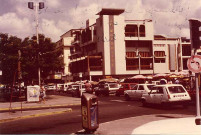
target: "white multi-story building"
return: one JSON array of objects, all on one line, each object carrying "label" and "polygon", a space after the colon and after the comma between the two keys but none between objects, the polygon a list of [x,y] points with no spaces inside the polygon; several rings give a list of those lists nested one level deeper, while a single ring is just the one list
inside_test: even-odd
[{"label": "white multi-story building", "polygon": [[[188,58],[191,56],[190,41],[184,38],[171,38],[161,35],[154,35],[154,31],[153,24],[152,20],[125,20],[124,16],[120,15],[124,12],[124,9],[103,9],[96,15],[100,16],[95,20],[86,20],[86,29],[73,29],[63,34],[58,42],[59,46],[63,46],[64,54],[64,61],[65,65],[63,75],[66,76],[66,80],[74,79],[75,80],[79,80],[81,76],[83,80],[84,79],[97,80],[104,77],[109,76],[120,78],[132,76],[138,74],[142,74],[146,75],[160,73],[165,73],[178,72],[183,70],[187,70],[187,66],[185,64]],[[74,78],[69,78],[70,75]]]}]

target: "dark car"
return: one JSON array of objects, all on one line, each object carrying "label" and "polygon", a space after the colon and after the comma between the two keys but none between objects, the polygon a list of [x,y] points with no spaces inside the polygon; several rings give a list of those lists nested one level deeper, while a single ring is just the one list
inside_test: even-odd
[{"label": "dark car", "polygon": [[109,94],[116,94],[116,92],[119,88],[119,84],[115,82],[109,82],[107,83],[102,83],[98,84],[98,86],[95,90],[95,95],[98,95],[96,96],[100,95],[104,95],[109,96]]},{"label": "dark car", "polygon": [[127,90],[129,90],[133,88],[137,83],[122,83],[121,82],[120,87],[116,92],[116,96],[124,95],[124,91]]}]

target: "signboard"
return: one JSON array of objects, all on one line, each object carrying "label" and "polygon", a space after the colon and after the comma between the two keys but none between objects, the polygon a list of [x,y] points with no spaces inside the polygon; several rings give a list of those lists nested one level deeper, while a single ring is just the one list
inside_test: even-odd
[{"label": "signboard", "polygon": [[201,72],[201,56],[199,55],[194,55],[190,57],[187,62],[187,66],[189,70],[195,73],[197,73]]},{"label": "signboard", "polygon": [[30,102],[39,101],[40,89],[40,87],[38,86],[27,86],[27,101]]}]

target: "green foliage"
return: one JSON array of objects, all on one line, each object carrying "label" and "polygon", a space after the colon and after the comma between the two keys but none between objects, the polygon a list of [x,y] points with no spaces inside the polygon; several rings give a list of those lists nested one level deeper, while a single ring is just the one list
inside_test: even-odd
[{"label": "green foliage", "polygon": [[0,43],[0,55],[1,67],[0,67],[3,73],[2,80],[2,82],[6,84],[11,83],[12,83],[14,76],[14,75],[17,70],[17,66],[19,57],[18,54],[18,50],[22,51],[21,52],[21,56],[20,60],[21,64],[22,80],[23,81],[30,84],[33,81],[37,81],[38,79],[38,69],[40,66],[41,72],[41,78],[44,79],[49,75],[50,71],[54,71],[61,70],[61,69],[64,65],[62,60],[60,56],[62,55],[62,50],[56,48],[56,43],[52,42],[50,38],[48,38],[43,35],[39,35],[39,44],[37,44],[36,36],[30,37],[32,38],[26,37],[23,41],[17,37],[11,36],[10,37],[6,34],[0,33],[1,42]]},{"label": "green foliage", "polygon": [[20,47],[21,43],[21,39],[18,38],[14,36],[10,36],[9,38],[8,34],[4,34],[0,33],[0,40],[1,38],[0,47],[0,52],[1,70],[3,71],[2,78],[2,82],[7,84],[10,83],[10,85],[13,81],[15,72],[18,70],[16,70],[18,59],[18,50]]}]

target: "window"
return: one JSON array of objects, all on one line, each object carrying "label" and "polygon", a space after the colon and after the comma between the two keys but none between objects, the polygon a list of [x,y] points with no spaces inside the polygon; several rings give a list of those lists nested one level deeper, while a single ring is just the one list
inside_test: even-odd
[{"label": "window", "polygon": [[157,57],[165,57],[165,51],[154,51],[154,56]]},{"label": "window", "polygon": [[138,29],[137,25],[126,25],[125,30],[125,36],[128,37],[137,37],[138,35]]},{"label": "window", "polygon": [[125,86],[124,84],[125,89],[128,89],[129,87],[127,83]]},{"label": "window", "polygon": [[153,89],[154,85],[147,85],[148,89],[151,90]]},{"label": "window", "polygon": [[114,83],[116,84],[109,84],[110,88],[118,88],[118,84]]},{"label": "window", "polygon": [[163,88],[161,87],[157,87],[156,92],[156,94],[163,94]]},{"label": "window", "polygon": [[132,90],[137,90],[138,86],[136,85],[135,85]]},{"label": "window", "polygon": [[171,86],[173,87],[168,87],[170,94],[179,93],[185,93],[186,91],[182,88],[184,87],[178,86]]},{"label": "window", "polygon": [[140,25],[139,29],[140,35],[140,37],[145,37],[145,25]]},{"label": "window", "polygon": [[137,59],[126,59],[126,70],[135,70],[139,69],[139,60]]},{"label": "window", "polygon": [[139,89],[137,90],[144,90],[144,87],[143,86],[139,86]]},{"label": "window", "polygon": [[182,48],[182,55],[185,56],[191,56],[191,46],[189,45],[183,45]]}]

